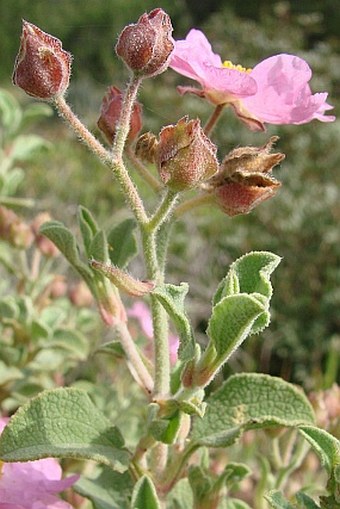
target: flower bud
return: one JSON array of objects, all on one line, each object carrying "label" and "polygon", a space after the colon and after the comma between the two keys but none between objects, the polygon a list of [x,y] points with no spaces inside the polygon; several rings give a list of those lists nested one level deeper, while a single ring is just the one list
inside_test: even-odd
[{"label": "flower bud", "polygon": [[[116,87],[113,86],[108,88],[107,93],[103,99],[99,118],[97,124],[99,128],[105,136],[109,143],[112,144],[116,133],[116,125],[120,117],[122,105],[122,92]],[[134,141],[141,129],[142,125],[142,110],[141,105],[137,102],[135,102],[133,108],[130,121],[130,128],[127,140],[128,144]]]},{"label": "flower bud", "polygon": [[129,295],[136,297],[140,297],[145,295],[151,292],[155,288],[155,284],[151,281],[141,281],[134,278],[126,272],[119,268],[115,266],[108,264],[103,263],[94,259],[90,261],[90,266],[102,274],[110,280],[115,286]]},{"label": "flower bud", "polygon": [[56,96],[64,94],[68,86],[69,82],[71,67],[71,54],[62,49],[62,44],[60,40],[44,32],[34,25],[24,20],[23,24],[20,47],[15,63],[13,75],[13,83],[21,88],[29,95],[45,100],[51,100]]},{"label": "flower bud", "polygon": [[86,307],[90,307],[94,301],[93,296],[90,290],[84,281],[80,281],[70,287],[68,294],[69,298],[73,305],[78,308]]},{"label": "flower bud", "polygon": [[31,225],[32,230],[35,237],[35,242],[39,250],[44,256],[49,257],[55,257],[60,253],[59,250],[53,242],[43,235],[42,236],[39,232],[40,227],[45,223],[51,220],[51,217],[48,212],[42,212],[37,215],[33,221]]},{"label": "flower bud", "polygon": [[127,66],[135,73],[145,77],[151,77],[161,73],[168,67],[171,54],[174,48],[174,41],[171,35],[173,30],[170,18],[162,9],[158,8],[142,15],[136,24],[126,26],[119,36],[116,48],[117,55],[122,58]]},{"label": "flower bud", "polygon": [[199,119],[188,121],[188,117],[182,117],[177,124],[164,127],[160,133],[159,142],[156,157],[159,173],[162,180],[168,187],[175,191],[180,191],[193,188],[197,186],[204,181],[212,177],[218,170],[218,162],[216,156],[217,148],[204,133],[201,127]]},{"label": "flower bud", "polygon": [[211,184],[214,191],[217,202],[224,212],[231,216],[248,213],[259,204],[275,195],[281,183],[274,178],[271,174],[272,168],[281,162],[285,157],[283,153],[270,154],[270,150],[278,137],[272,136],[264,146],[260,147],[240,147],[230,152],[223,161],[219,172],[213,180]]},{"label": "flower bud", "polygon": [[0,238],[6,241],[14,247],[21,249],[26,249],[30,247],[34,239],[33,234],[29,225],[24,222],[15,212],[3,206],[0,206]]}]

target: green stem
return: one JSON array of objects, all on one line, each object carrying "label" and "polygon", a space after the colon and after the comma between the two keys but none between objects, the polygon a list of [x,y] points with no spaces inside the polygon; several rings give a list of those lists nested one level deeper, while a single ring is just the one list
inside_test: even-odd
[{"label": "green stem", "polygon": [[122,157],[126,141],[130,128],[130,122],[133,106],[136,99],[139,87],[141,83],[141,78],[134,75],[132,75],[130,80],[127,86],[124,97],[122,103],[122,107],[118,124],[116,130],[116,134],[113,145],[112,149],[112,153],[114,158],[121,159]]},{"label": "green stem", "polygon": [[202,206],[200,205],[205,205],[214,203],[214,195],[211,193],[205,193],[207,194],[203,194],[193,197],[193,198],[183,202],[177,207],[173,215],[177,218],[181,217],[181,216],[197,207]]},{"label": "green stem", "polygon": [[[167,316],[163,308],[154,295],[151,295],[151,310],[153,322],[154,344],[155,372],[155,384],[154,391],[157,396],[167,396],[170,390],[170,359],[168,339],[168,323]],[[163,283],[163,277],[159,267],[157,256],[156,234],[155,231],[149,232],[145,227],[141,229],[144,253],[147,269],[147,277],[157,284]]]},{"label": "green stem", "polygon": [[300,439],[290,462],[286,467],[281,469],[278,473],[276,479],[275,485],[275,489],[282,489],[287,481],[292,472],[293,472],[300,467],[309,449],[309,444],[305,441]]},{"label": "green stem", "polygon": [[212,131],[216,124],[222,112],[225,105],[224,104],[220,104],[215,107],[215,109],[207,122],[204,128],[205,135],[209,135]]},{"label": "green stem", "polygon": [[158,208],[150,219],[146,227],[150,231],[157,231],[163,222],[168,218],[175,203],[177,199],[178,193],[168,190]]},{"label": "green stem", "polygon": [[125,151],[128,158],[135,168],[140,176],[145,180],[153,190],[157,192],[161,190],[163,186],[149,171],[148,169],[142,162],[135,154],[132,148],[128,146]]}]

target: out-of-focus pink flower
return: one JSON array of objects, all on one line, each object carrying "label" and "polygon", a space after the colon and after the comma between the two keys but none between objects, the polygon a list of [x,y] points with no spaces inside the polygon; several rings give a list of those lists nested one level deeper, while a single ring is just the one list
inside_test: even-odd
[{"label": "out-of-focus pink flower", "polygon": [[[60,466],[57,461],[51,458],[21,463],[8,463],[0,464],[0,509],[72,509],[72,506],[66,502],[58,498],[57,494],[72,486],[77,480],[79,476],[74,475],[66,479],[61,479],[62,471]],[[6,425],[9,419],[0,418],[0,433]]]},{"label": "out-of-focus pink flower", "polygon": [[[152,319],[150,311],[148,306],[144,302],[140,301],[136,301],[131,308],[128,309],[127,312],[128,317],[134,318],[138,321],[145,336],[150,340],[153,338],[153,330]],[[177,360],[177,354],[179,346],[179,337],[171,333],[169,335],[169,340],[170,360],[172,364],[175,364]]]},{"label": "out-of-focus pink flower", "polygon": [[228,61],[223,63],[219,55],[214,53],[209,42],[201,31],[192,29],[184,40],[175,41],[175,48],[171,56],[170,67],[179,73],[200,83],[202,90],[191,87],[179,87],[180,94],[193,93],[207,99],[214,104],[228,104],[232,106],[239,117],[253,130],[264,130],[264,123],[277,124],[303,124],[315,119],[325,122],[335,121],[335,116],[326,116],[325,112],[333,107],[326,102],[328,93],[319,93],[313,94],[308,84],[312,76],[312,72],[307,62],[296,56],[284,53],[267,58],[258,64],[252,69],[246,69],[239,65],[234,65]]}]

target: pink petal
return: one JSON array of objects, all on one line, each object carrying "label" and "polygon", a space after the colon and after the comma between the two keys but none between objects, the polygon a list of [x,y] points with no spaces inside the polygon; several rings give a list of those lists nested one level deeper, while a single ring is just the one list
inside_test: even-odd
[{"label": "pink petal", "polygon": [[308,122],[315,118],[324,121],[331,121],[335,118],[323,116],[324,111],[332,107],[325,102],[327,94],[318,94],[312,95],[308,82],[311,78],[312,72],[307,62],[297,56],[285,54],[281,54],[269,58],[261,62],[252,70],[251,75],[256,81],[258,89],[256,94],[243,100],[242,107],[253,116],[262,121],[273,124],[300,124]]},{"label": "pink petal", "polygon": [[138,320],[143,331],[146,336],[151,339],[153,336],[153,330],[152,319],[150,311],[148,307],[145,303],[141,301],[136,301],[133,305],[127,312],[128,316],[134,318]]},{"label": "pink petal", "polygon": [[199,30],[193,29],[188,34],[185,40],[176,41],[175,46],[169,66],[179,73],[200,83],[208,99],[215,104],[222,104],[231,102],[237,98],[242,98],[256,93],[257,87],[255,80],[247,73],[234,69],[224,68],[220,56],[213,52],[210,44],[203,33]]}]

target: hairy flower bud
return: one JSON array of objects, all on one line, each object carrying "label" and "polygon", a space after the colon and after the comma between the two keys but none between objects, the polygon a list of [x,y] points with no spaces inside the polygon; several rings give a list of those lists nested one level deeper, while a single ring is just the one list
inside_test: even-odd
[{"label": "hairy flower bud", "polygon": [[[105,136],[109,143],[112,144],[116,133],[116,126],[121,114],[122,104],[122,92],[117,87],[111,86],[108,89],[106,94],[103,99],[99,118],[97,124],[99,128]],[[134,141],[141,129],[142,125],[142,106],[137,102],[135,102],[132,111],[130,122],[130,128],[127,140],[128,144]]]},{"label": "hairy flower bud", "polygon": [[30,226],[23,221],[15,212],[3,206],[0,206],[0,238],[6,241],[14,247],[21,249],[26,249],[30,247],[32,243],[34,238]]},{"label": "hairy flower bud", "polygon": [[34,25],[26,21],[23,21],[21,40],[19,52],[16,58],[13,75],[13,83],[21,88],[29,95],[45,100],[51,100],[56,96],[64,94],[68,86],[70,77],[72,59],[71,54],[62,49],[62,44],[60,40],[44,32]]},{"label": "hairy flower bud", "polygon": [[281,162],[285,158],[285,154],[279,153],[269,154],[273,144],[277,141],[278,137],[272,136],[264,146],[260,147],[240,147],[230,152],[223,161],[219,173],[212,180],[211,184],[215,194],[217,202],[224,212],[231,216],[248,213],[259,204],[275,195],[281,183],[274,178],[271,174],[272,168]]},{"label": "hairy flower bud", "polygon": [[50,258],[55,257],[59,255],[59,250],[54,243],[45,236],[39,233],[40,227],[45,223],[51,220],[51,215],[47,212],[40,212],[34,219],[31,225],[32,231],[35,237],[35,242],[37,247],[41,253],[45,256]]},{"label": "hairy flower bud", "polygon": [[110,264],[106,264],[94,259],[90,261],[90,266],[102,274],[110,280],[115,286],[129,295],[136,297],[140,297],[145,295],[151,292],[155,288],[155,284],[151,281],[144,281],[138,280],[133,277],[129,274],[118,267]]},{"label": "hairy flower bud", "polygon": [[174,48],[174,41],[171,35],[173,30],[170,18],[162,9],[158,8],[142,15],[136,24],[126,26],[119,36],[116,48],[117,55],[122,58],[127,66],[135,73],[145,77],[151,77],[161,73],[168,67],[171,54]]},{"label": "hairy flower bud", "polygon": [[217,148],[204,133],[198,119],[189,121],[187,117],[182,117],[177,124],[164,127],[160,133],[158,146],[156,156],[156,160],[160,176],[163,182],[170,188],[175,191],[180,191],[196,187],[204,181],[212,177],[218,170],[218,162],[216,156]]}]

